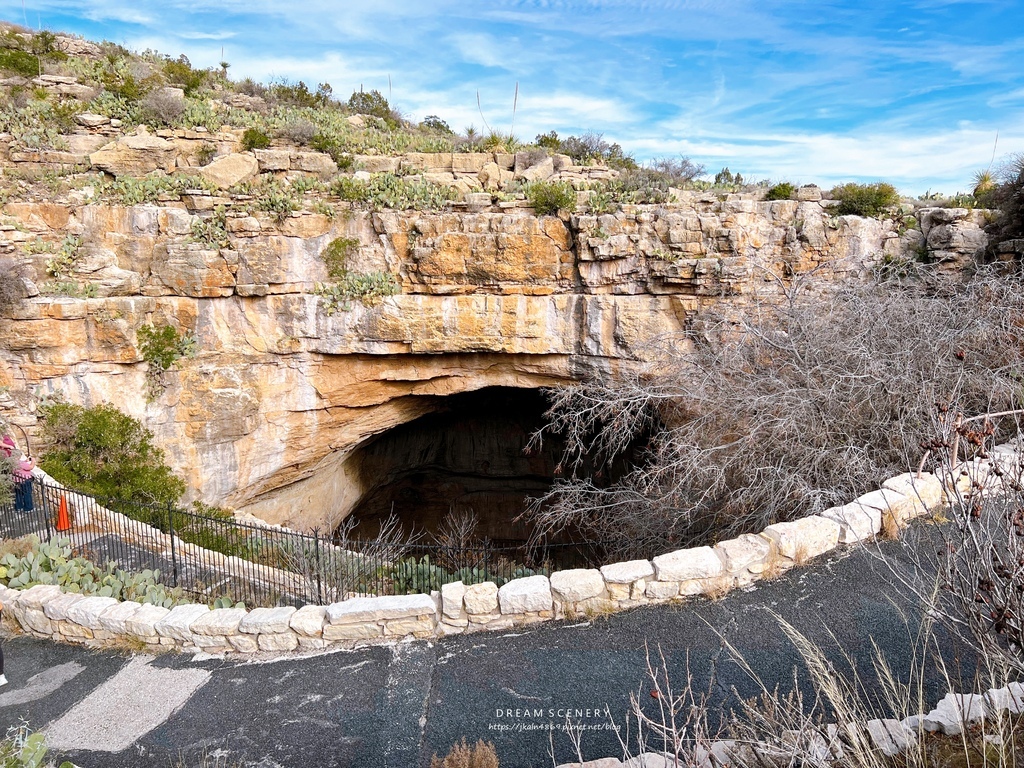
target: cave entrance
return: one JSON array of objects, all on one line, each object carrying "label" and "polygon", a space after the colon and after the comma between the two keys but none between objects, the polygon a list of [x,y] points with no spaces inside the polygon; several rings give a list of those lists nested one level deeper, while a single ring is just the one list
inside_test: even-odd
[{"label": "cave entrance", "polygon": [[[530,540],[531,526],[520,518],[530,498],[542,496],[552,487],[563,448],[560,439],[545,439],[543,447],[527,451],[531,435],[545,423],[546,399],[540,390],[503,387],[490,388],[436,398],[436,411],[381,434],[359,449],[355,466],[364,493],[349,515],[352,537],[364,540],[377,537],[383,522],[394,513],[405,532],[422,531],[428,540],[437,540],[439,535],[448,535],[463,521],[473,519],[477,523],[469,538],[476,541],[487,540],[494,546],[516,545]],[[572,532],[565,532],[555,544],[573,540]]]}]

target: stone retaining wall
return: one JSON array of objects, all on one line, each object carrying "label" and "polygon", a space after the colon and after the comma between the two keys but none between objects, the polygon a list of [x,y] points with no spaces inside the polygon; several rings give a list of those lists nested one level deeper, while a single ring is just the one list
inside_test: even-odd
[{"label": "stone retaining wall", "polygon": [[974,480],[983,479],[995,463],[1005,472],[1020,472],[1020,460],[1015,443],[995,447],[988,460],[963,464],[955,478],[942,478],[930,473],[900,475],[885,481],[882,488],[815,516],[769,526],[759,534],[748,534],[707,546],[679,550],[645,560],[616,563],[596,569],[576,569],[512,580],[500,587],[490,582],[471,585],[454,582],[429,595],[362,597],[324,606],[210,609],[207,605],[188,604],[170,608],[62,592],[58,586],[40,585],[20,592],[0,586],[0,602],[27,633],[95,647],[128,642],[150,648],[245,654],[350,647],[405,638],[428,639],[466,632],[502,629],[541,621],[619,611],[641,605],[674,602],[693,595],[719,595],[781,573],[844,544],[855,544],[906,526],[912,519],[939,511],[948,504],[948,492],[966,492]]}]

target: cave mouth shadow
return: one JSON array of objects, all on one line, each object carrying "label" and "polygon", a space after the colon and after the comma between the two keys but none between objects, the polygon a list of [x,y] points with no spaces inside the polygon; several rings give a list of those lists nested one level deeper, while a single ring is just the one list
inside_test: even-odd
[{"label": "cave mouth shadow", "polygon": [[[475,391],[432,398],[435,411],[386,431],[358,448],[353,463],[364,492],[342,525],[350,526],[349,537],[364,541],[377,538],[385,521],[393,515],[405,534],[420,533],[420,543],[451,545],[454,541],[465,546],[522,547],[532,539],[533,527],[523,516],[530,499],[541,497],[553,487],[564,450],[564,441],[558,435],[546,435],[542,445],[528,448],[532,436],[547,423],[548,399],[542,390],[510,387],[490,387]],[[568,530],[546,540],[547,544],[562,546],[581,542],[577,532]],[[601,556],[599,547],[582,545],[574,558],[594,564]],[[475,522],[471,531],[466,531],[466,521]]]}]

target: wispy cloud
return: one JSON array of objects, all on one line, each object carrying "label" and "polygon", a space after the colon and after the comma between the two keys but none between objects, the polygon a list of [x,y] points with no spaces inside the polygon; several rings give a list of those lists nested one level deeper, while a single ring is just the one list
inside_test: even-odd
[{"label": "wispy cloud", "polygon": [[[186,56],[199,66],[217,66],[223,50],[233,76],[330,82],[340,97],[360,87],[390,92],[397,107],[416,119],[435,113],[457,128],[481,123],[477,94],[486,120],[495,128],[509,129],[516,82],[521,90],[514,128],[523,139],[554,129],[563,135],[594,129],[642,159],[684,153],[714,169],[726,165],[750,175],[828,183],[846,178],[889,178],[911,191],[964,188],[972,170],[989,162],[992,138],[999,130],[1001,152],[1024,150],[1024,7],[1016,0],[817,0],[814,4],[766,0],[486,0],[473,4],[455,0],[309,0],[298,4],[271,0],[172,0],[132,3],[122,0],[25,0],[27,22]],[[0,17],[23,22],[21,0],[0,0]]]}]

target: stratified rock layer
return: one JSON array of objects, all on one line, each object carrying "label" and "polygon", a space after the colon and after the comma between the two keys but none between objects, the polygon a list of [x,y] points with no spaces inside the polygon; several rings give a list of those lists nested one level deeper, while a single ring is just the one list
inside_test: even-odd
[{"label": "stratified rock layer", "polygon": [[[727,312],[778,296],[779,282],[814,269],[820,288],[865,275],[878,260],[905,258],[924,243],[954,265],[974,256],[982,240],[979,214],[957,209],[924,210],[922,228],[900,233],[895,222],[831,215],[829,201],[760,201],[736,195],[681,193],[679,202],[661,206],[627,206],[614,214],[539,217],[524,207],[485,206],[477,212],[358,211],[339,203],[282,217],[251,211],[234,199],[197,191],[178,202],[128,207],[96,204],[8,203],[3,211],[15,225],[0,227],[0,251],[19,253],[27,269],[26,298],[0,324],[1,413],[32,431],[38,399],[59,392],[77,403],[113,402],[153,428],[171,463],[190,480],[193,496],[296,527],[331,527],[346,515],[362,494],[355,449],[369,438],[435,408],[438,396],[495,386],[538,387],[576,381],[593,374],[612,375],[644,358],[651,339],[679,332],[710,306]],[[391,274],[401,292],[368,305],[355,301],[331,315],[313,289],[329,277],[320,253],[336,237],[353,242],[345,265],[351,274]],[[162,375],[163,394],[147,403],[146,374],[136,335],[143,324],[169,324],[195,335],[198,353]],[[95,286],[96,299],[38,297],[50,254],[21,247],[30,242],[59,243],[70,234],[82,243],[70,279]],[[227,245],[196,241],[194,224],[224,206]],[[107,150],[112,163],[134,163],[129,139]],[[263,152],[256,160],[264,166],[281,159]]]}]

